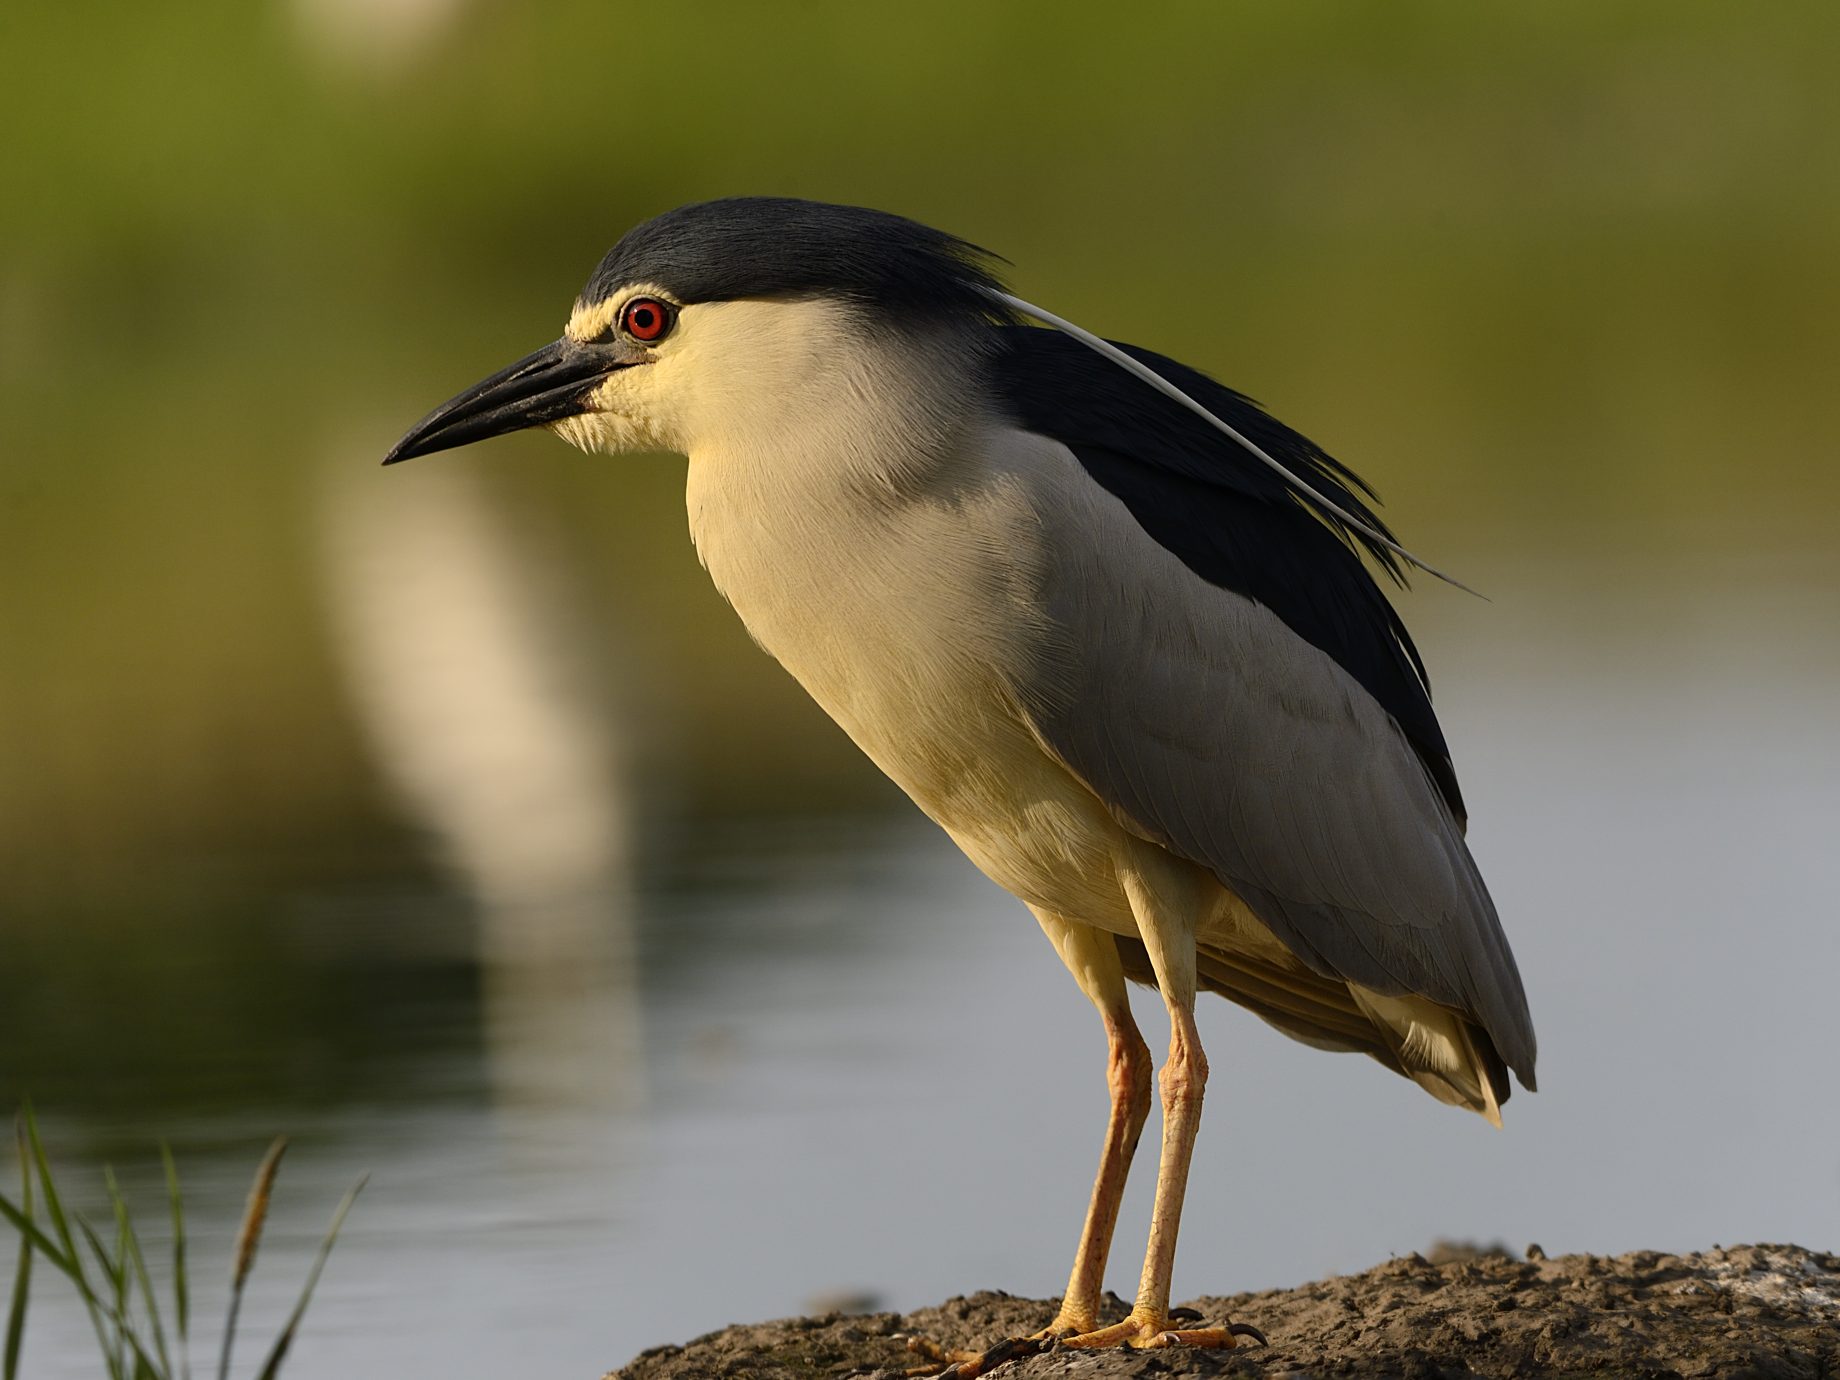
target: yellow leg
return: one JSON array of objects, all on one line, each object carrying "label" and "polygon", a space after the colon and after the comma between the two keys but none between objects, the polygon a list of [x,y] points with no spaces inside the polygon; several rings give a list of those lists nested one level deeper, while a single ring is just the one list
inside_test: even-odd
[{"label": "yellow leg", "polygon": [[1151,1061],[1149,1051],[1132,1017],[1116,943],[1109,933],[1030,907],[1076,981],[1101,1014],[1108,1038],[1108,1084],[1111,1106],[1104,1146],[1068,1286],[1053,1322],[1032,1336],[1007,1339],[980,1353],[953,1351],[916,1339],[908,1347],[933,1364],[909,1371],[910,1375],[930,1374],[937,1380],[974,1380],[1007,1361],[1041,1352],[1059,1338],[1091,1333],[1095,1326],[1104,1272],[1129,1169],[1150,1108]]},{"label": "yellow leg", "polygon": [[1159,1170],[1150,1233],[1136,1300],[1130,1315],[1119,1324],[1066,1338],[1062,1344],[1078,1350],[1116,1346],[1153,1347],[1181,1344],[1232,1347],[1238,1335],[1258,1335],[1245,1327],[1181,1328],[1170,1318],[1169,1305],[1178,1231],[1209,1069],[1195,1024],[1196,956],[1194,925],[1204,884],[1196,874],[1166,856],[1148,861],[1145,870],[1120,871],[1171,1021],[1171,1042],[1159,1080],[1164,1119]]},{"label": "yellow leg", "polygon": [[1038,919],[1103,1019],[1108,1039],[1107,1077],[1111,1108],[1103,1149],[1073,1268],[1057,1316],[1038,1337],[1069,1336],[1095,1329],[1104,1271],[1131,1162],[1149,1112],[1151,1075],[1150,1053],[1132,1017],[1115,943],[1109,934],[1037,910]]},{"label": "yellow leg", "polygon": [[1196,950],[1193,925],[1211,878],[1157,850],[1141,859],[1155,879],[1120,871],[1171,1018],[1171,1046],[1159,1080],[1164,1112],[1163,1136],[1151,1230],[1136,1303],[1123,1323],[1095,1328],[1103,1274],[1129,1166],[1149,1110],[1149,1052],[1131,1017],[1115,941],[1108,934],[1032,907],[1040,924],[1105,1021],[1110,1051],[1108,1075],[1112,1104],[1105,1145],[1067,1291],[1053,1323],[1031,1338],[1012,1338],[978,1354],[950,1352],[923,1344],[909,1346],[935,1363],[923,1369],[937,1380],[973,1380],[999,1365],[1059,1344],[1070,1348],[1195,1346],[1232,1347],[1242,1335],[1265,1341],[1256,1329],[1239,1324],[1208,1328],[1179,1327],[1168,1312],[1178,1228],[1208,1072],[1194,1020]]}]

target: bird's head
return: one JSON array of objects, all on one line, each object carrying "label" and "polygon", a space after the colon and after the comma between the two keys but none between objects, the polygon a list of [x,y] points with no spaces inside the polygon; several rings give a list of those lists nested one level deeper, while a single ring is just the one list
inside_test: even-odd
[{"label": "bird's head", "polygon": [[1007,316],[985,252],[942,232],[884,212],[782,198],[744,197],[694,204],[666,213],[633,229],[601,260],[575,304],[561,338],[455,396],[411,429],[384,460],[390,463],[542,425],[583,449],[609,453],[667,450],[687,453],[705,440],[732,439],[737,429],[779,426],[810,415],[812,389],[842,383],[880,352],[862,348],[878,341],[909,357],[921,350],[937,363],[977,357],[989,321]]}]

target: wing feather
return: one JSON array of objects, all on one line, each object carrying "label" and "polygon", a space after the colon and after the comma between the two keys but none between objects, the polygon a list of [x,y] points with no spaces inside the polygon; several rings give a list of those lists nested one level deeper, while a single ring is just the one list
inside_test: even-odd
[{"label": "wing feather", "polygon": [[[1459,819],[1464,808],[1445,742],[1430,703],[1426,670],[1408,632],[1355,552],[1361,549],[1397,580],[1402,575],[1391,551],[1317,507],[1244,448],[1159,392],[1060,332],[1015,326],[1001,329],[992,371],[999,402],[1027,430],[1065,443],[1091,478],[1123,501],[1146,532],[1208,582],[1237,591],[1270,608],[1300,637],[1330,654],[1400,723]],[[1191,368],[1135,346],[1111,343],[1180,386],[1373,530],[1392,536],[1369,503],[1372,493],[1354,473],[1248,399]]]},{"label": "wing feather", "polygon": [[1311,971],[1389,995],[1427,997],[1478,1024],[1524,1085],[1532,1088],[1535,1042],[1519,973],[1450,801],[1400,724],[1349,672],[1260,602],[1207,582],[1149,535],[1119,499],[1089,481],[1065,446],[1055,446],[1063,461],[1035,480],[1044,558],[1041,595],[1055,638],[1021,694],[1041,741],[1131,830],[1213,870]]}]

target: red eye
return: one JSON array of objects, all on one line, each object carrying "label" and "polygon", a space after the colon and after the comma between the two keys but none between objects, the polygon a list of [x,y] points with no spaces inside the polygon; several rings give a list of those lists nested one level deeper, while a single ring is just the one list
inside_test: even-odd
[{"label": "red eye", "polygon": [[674,310],[669,304],[650,297],[635,297],[623,307],[620,317],[621,329],[633,339],[647,343],[660,339],[668,333],[674,321]]}]

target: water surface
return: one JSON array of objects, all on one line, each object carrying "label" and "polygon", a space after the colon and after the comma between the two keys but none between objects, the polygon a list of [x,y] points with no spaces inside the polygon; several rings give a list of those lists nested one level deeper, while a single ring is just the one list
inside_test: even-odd
[{"label": "water surface", "polygon": [[[107,1156],[156,1204],[147,1150],[170,1137],[192,1184],[202,1296],[218,1273],[249,1170],[271,1131],[293,1135],[251,1327],[278,1311],[339,1191],[362,1171],[372,1175],[293,1361],[296,1374],[595,1375],[648,1345],[850,1294],[905,1308],[983,1286],[1051,1296],[1063,1283],[1103,1123],[1102,1040],[1094,1017],[1020,906],[983,880],[930,825],[902,810],[679,821],[656,831],[589,895],[486,899],[452,883],[269,898],[244,968],[212,968],[206,1005],[239,983],[268,1003],[276,1030],[241,1047],[136,1056],[145,999],[77,1012],[95,1038],[63,1044],[5,1021],[6,1060],[37,1094],[68,1176],[83,1183]],[[1840,1239],[1840,1111],[1831,1097],[1840,803],[1840,713],[1829,601],[1818,582],[1710,593],[1694,605],[1599,572],[1589,606],[1499,591],[1495,606],[1423,601],[1440,699],[1475,815],[1473,838],[1523,965],[1541,1038],[1539,1095],[1516,1094],[1499,1134],[1359,1058],[1304,1050],[1217,999],[1204,1005],[1214,1075],[1178,1261],[1178,1294],[1292,1283],[1454,1237],[1602,1252],[1783,1238],[1826,1247]],[[29,1374],[91,1375],[80,1321],[41,1277]],[[1148,1212],[1149,1177],[1133,1182],[1108,1283],[1129,1293]],[[82,985],[87,949],[42,951],[40,981]],[[1160,1045],[1162,1014],[1139,992],[1140,1017]]]}]

